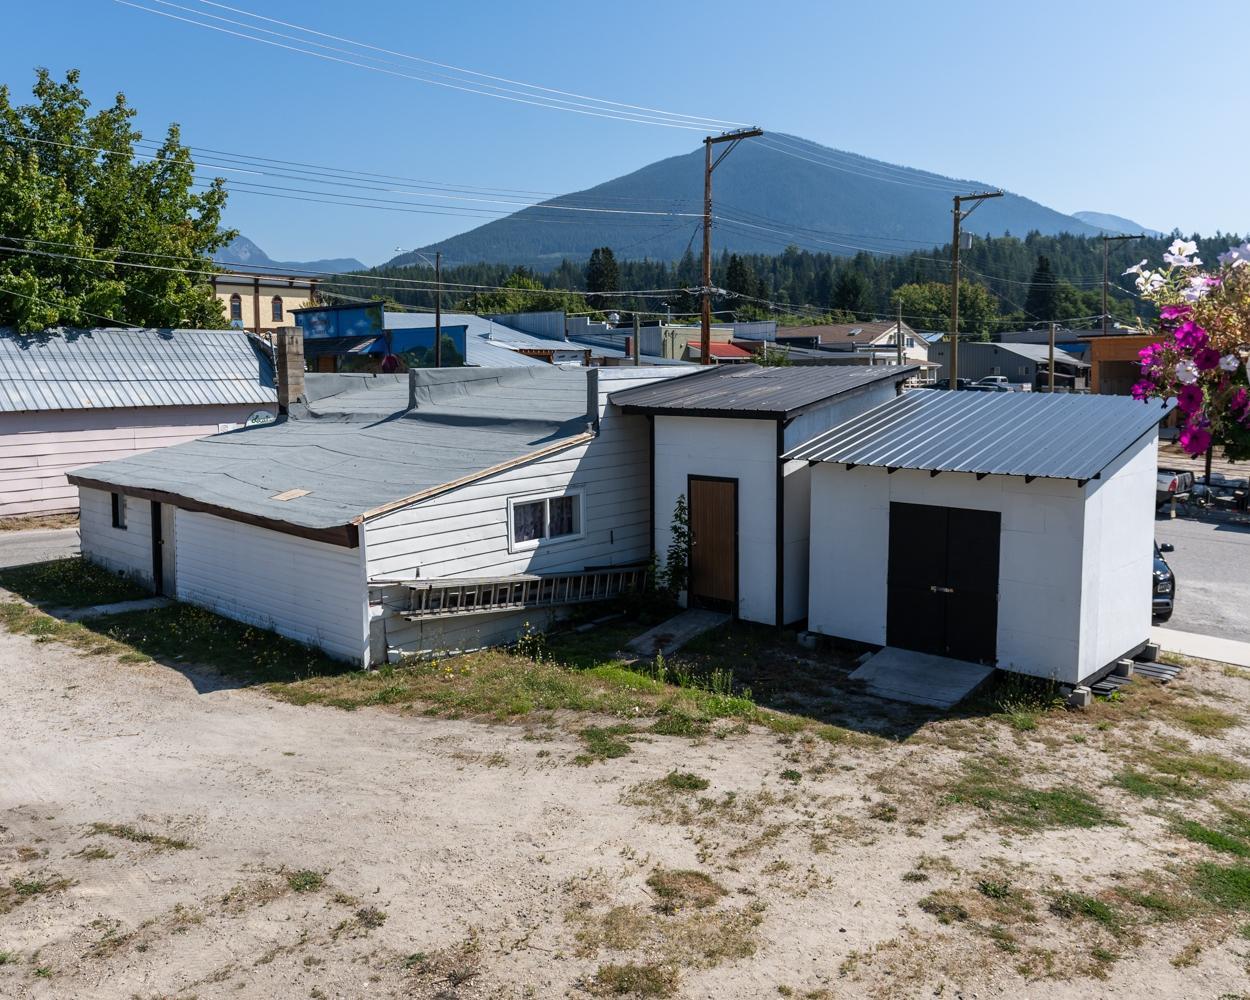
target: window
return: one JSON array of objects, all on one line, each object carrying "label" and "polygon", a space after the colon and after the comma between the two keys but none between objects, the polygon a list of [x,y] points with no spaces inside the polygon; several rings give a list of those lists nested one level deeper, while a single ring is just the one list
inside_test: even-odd
[{"label": "window", "polygon": [[116,492],[111,493],[112,517],[112,526],[117,529],[126,530],[126,496]]},{"label": "window", "polygon": [[905,340],[905,346],[910,349],[915,347],[916,345],[915,339],[909,336]]},{"label": "window", "polygon": [[1000,375],[1002,374],[1000,366],[991,366],[991,375]]},{"label": "window", "polygon": [[283,303],[281,297],[275,295],[271,301],[271,317],[274,322],[281,322],[283,319]]},{"label": "window", "polygon": [[545,541],[555,541],[573,538],[581,535],[581,493],[570,494],[532,499],[509,500],[510,546],[513,550],[535,547]]},{"label": "window", "polygon": [[1022,365],[1017,367],[1017,377],[1027,379],[1030,373],[1027,365]]},{"label": "window", "polygon": [[229,308],[230,310],[230,320],[233,322],[242,322],[242,301],[240,295],[236,293],[231,295]]}]

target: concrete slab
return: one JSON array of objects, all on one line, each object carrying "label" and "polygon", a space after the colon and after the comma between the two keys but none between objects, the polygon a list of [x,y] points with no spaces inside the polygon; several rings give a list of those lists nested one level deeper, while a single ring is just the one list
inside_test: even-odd
[{"label": "concrete slab", "polygon": [[730,614],[704,610],[690,609],[649,630],[627,643],[627,649],[643,657],[653,658],[658,654],[670,656],[694,638],[730,621]]},{"label": "concrete slab", "polygon": [[1156,627],[1151,629],[1151,640],[1165,651],[1250,668],[1250,642],[1246,642],[1164,628]]},{"label": "concrete slab", "polygon": [[152,597],[115,603],[61,611],[56,613],[56,617],[71,621],[77,621],[107,615],[162,608],[171,604],[170,598],[162,597]]},{"label": "concrete slab", "polygon": [[993,668],[939,656],[890,647],[886,647],[870,657],[849,675],[850,679],[862,681],[869,692],[883,698],[944,709],[951,708],[970,694],[993,673]]}]

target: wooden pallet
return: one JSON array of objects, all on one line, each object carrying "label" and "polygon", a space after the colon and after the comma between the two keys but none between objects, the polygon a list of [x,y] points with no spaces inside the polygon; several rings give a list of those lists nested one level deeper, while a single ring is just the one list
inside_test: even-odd
[{"label": "wooden pallet", "polygon": [[[1181,673],[1181,667],[1157,662],[1134,662],[1134,673],[1167,684]],[[1092,693],[1099,696],[1108,696],[1132,683],[1133,678],[1109,674],[1091,686]]]},{"label": "wooden pallet", "polygon": [[400,615],[407,620],[420,620],[533,609],[610,600],[645,589],[647,569],[644,565],[598,569],[564,574],[527,574],[489,578],[451,578],[396,582],[409,590],[409,607]]}]

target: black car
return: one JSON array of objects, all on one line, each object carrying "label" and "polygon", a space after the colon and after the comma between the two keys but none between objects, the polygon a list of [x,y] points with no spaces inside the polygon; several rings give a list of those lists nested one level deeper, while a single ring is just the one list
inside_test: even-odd
[{"label": "black car", "polygon": [[1165,622],[1171,618],[1173,611],[1176,587],[1175,576],[1162,554],[1175,550],[1170,543],[1160,544],[1156,542],[1154,548],[1154,559],[1152,589],[1152,621],[1157,624]]}]

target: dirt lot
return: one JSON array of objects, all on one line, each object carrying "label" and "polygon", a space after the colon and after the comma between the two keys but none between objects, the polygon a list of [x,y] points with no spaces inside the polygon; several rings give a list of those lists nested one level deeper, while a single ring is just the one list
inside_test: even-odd
[{"label": "dirt lot", "polygon": [[[654,710],[666,687],[605,670],[586,681],[582,672],[499,656],[252,689],[195,669],[42,640],[0,631],[0,993],[3,997],[440,997],[678,996],[683,997],[1244,997],[1250,977],[1249,674],[1198,663],[1168,689],[1147,683],[1080,716],[1022,700],[948,717],[915,716],[857,695],[829,660],[807,665],[823,677],[821,702],[800,682],[768,696],[822,717],[748,716],[735,699],[706,725]],[[551,693],[562,670],[581,697],[611,690],[611,716],[547,709],[516,694],[531,670]],[[511,701],[485,721],[457,717],[506,668]],[[699,655],[751,658],[758,636],[728,636]]]}]

